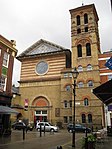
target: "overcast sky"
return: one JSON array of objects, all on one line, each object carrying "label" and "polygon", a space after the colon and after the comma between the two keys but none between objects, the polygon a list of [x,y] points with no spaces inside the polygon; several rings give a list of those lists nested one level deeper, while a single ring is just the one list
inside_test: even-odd
[{"label": "overcast sky", "polygon": [[[112,47],[112,14],[110,4],[110,0],[0,0],[0,34],[9,40],[16,40],[16,47],[18,51],[18,55],[19,54],[25,50],[30,46],[37,41],[41,39],[44,39],[69,49],[71,48],[71,19],[69,11],[71,9],[79,7],[84,3],[84,5],[93,4],[94,2],[99,18],[99,30],[101,47],[101,51],[109,51]],[[15,61],[14,68],[13,81],[16,85],[20,77],[20,64],[21,63],[16,60]]]}]

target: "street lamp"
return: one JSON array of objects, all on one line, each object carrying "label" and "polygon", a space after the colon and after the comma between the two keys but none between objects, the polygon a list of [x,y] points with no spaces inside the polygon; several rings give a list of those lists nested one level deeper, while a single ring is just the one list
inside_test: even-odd
[{"label": "street lamp", "polygon": [[76,69],[75,67],[71,72],[72,73],[72,77],[74,81],[73,87],[74,101],[73,114],[73,129],[74,127],[73,131],[72,142],[72,147],[75,147],[75,100],[76,92],[75,94],[76,81],[77,78],[79,73]]}]

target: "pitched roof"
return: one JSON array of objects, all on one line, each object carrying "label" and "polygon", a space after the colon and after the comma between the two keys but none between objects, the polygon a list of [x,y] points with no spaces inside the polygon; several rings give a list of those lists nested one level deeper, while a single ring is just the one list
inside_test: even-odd
[{"label": "pitched roof", "polygon": [[28,48],[18,56],[17,57],[18,59],[24,57],[30,56],[43,54],[47,53],[51,53],[58,52],[66,51],[69,50],[63,47],[48,41],[41,39]]}]

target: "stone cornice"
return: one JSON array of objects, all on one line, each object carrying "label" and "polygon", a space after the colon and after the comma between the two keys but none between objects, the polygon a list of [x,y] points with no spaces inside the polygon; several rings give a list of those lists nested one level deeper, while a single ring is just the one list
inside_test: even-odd
[{"label": "stone cornice", "polygon": [[38,79],[33,79],[29,80],[25,79],[27,80],[21,80],[17,82],[21,83],[28,83],[37,82],[48,81],[52,81],[61,80],[61,76],[57,77],[51,77]]}]

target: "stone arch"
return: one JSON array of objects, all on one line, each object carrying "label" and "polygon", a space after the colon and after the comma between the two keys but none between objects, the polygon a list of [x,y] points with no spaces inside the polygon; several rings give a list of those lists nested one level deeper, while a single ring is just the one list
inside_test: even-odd
[{"label": "stone arch", "polygon": [[88,43],[92,44],[92,40],[89,38],[82,38],[76,41],[78,42],[75,43],[75,47],[76,46],[80,44],[83,46],[87,45],[85,44]]},{"label": "stone arch", "polygon": [[40,97],[35,98],[32,103],[33,106],[41,107],[45,107],[50,106],[50,102],[43,96],[38,96]]}]

